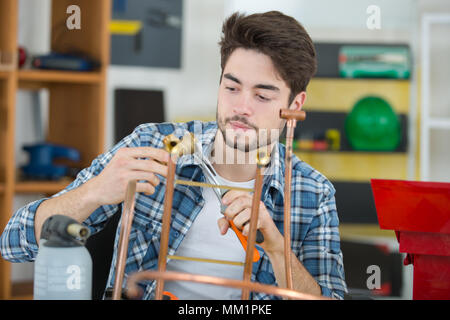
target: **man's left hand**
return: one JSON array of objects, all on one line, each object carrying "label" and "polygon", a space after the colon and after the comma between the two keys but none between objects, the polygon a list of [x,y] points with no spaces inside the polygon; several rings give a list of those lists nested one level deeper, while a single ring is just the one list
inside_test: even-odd
[{"label": "man's left hand", "polygon": [[[253,196],[251,193],[235,190],[231,190],[224,195],[222,199],[222,203],[227,206],[223,218],[218,219],[218,225],[222,235],[226,234],[230,226],[228,221],[232,221],[239,230],[241,230],[244,236],[248,236],[250,225],[250,221]],[[264,242],[259,245],[266,251],[272,251],[283,250],[283,237],[274,223],[270,214],[262,201],[260,201],[257,229],[261,231],[264,237]]]}]

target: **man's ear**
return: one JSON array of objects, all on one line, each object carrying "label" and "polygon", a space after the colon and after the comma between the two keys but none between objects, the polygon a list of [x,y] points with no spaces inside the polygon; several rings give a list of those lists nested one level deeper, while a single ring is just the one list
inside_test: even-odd
[{"label": "man's ear", "polygon": [[306,100],[306,93],[307,92],[303,91],[299,93],[298,93],[293,100],[289,108],[290,110],[294,110],[298,111],[301,110],[301,109],[304,104]]}]

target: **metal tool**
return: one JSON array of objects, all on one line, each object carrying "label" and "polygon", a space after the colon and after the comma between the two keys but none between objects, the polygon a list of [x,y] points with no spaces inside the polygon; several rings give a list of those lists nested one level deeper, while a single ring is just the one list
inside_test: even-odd
[{"label": "metal tool", "polygon": [[[198,162],[204,173],[207,181],[208,181],[212,184],[218,186],[213,188],[212,188],[221,205],[221,212],[223,215],[227,207],[222,202],[223,196],[230,190],[222,187],[217,179],[218,175],[214,168],[207,157],[203,157],[200,151],[202,147],[198,141],[195,141],[195,151],[193,154],[194,159]],[[243,236],[240,230],[236,227],[232,221],[229,221],[230,225],[235,233],[237,234],[239,239],[241,240]],[[261,231],[257,230],[257,235],[256,242],[261,244],[264,240],[264,237]],[[260,156],[258,152],[257,157]],[[259,260],[258,258],[255,262]],[[269,159],[270,162],[270,156]]]},{"label": "metal tool", "polygon": [[90,300],[92,296],[91,288],[92,284],[92,260],[88,250],[86,249],[85,244],[90,234],[90,229],[69,216],[61,215],[53,215],[46,219],[42,227],[39,249],[35,262],[34,279],[34,300]]}]

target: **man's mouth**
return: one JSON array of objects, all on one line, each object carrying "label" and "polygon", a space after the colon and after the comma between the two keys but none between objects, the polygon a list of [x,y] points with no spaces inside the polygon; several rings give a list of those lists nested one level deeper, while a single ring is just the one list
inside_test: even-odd
[{"label": "man's mouth", "polygon": [[230,124],[234,130],[236,130],[240,129],[244,131],[251,129],[252,128],[246,125],[241,122],[237,121],[230,121]]}]

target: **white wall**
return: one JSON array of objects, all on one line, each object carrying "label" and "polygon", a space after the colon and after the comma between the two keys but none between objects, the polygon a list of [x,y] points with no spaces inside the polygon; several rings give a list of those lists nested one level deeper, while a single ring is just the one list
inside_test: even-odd
[{"label": "white wall", "polygon": [[[430,41],[431,46],[430,53],[431,58],[430,69],[430,106],[431,116],[435,118],[443,118],[450,119],[450,95],[449,91],[450,83],[450,62],[448,57],[450,56],[450,24],[442,25],[432,25]],[[450,182],[450,146],[449,142],[450,138],[450,128],[445,129],[432,129],[430,136],[430,161],[429,180],[433,181]],[[429,0],[419,2],[419,10],[422,14],[429,13],[450,14],[450,1]]]},{"label": "white wall", "polygon": [[[235,11],[250,13],[261,12],[272,10],[276,10],[292,16],[302,23],[309,33],[314,41],[356,41],[365,42],[376,41],[395,42],[408,40],[408,31],[413,17],[416,0],[334,0],[298,0],[294,1],[290,0],[264,1],[254,0],[229,0],[225,8],[225,14],[228,15]],[[369,30],[365,24],[369,15],[366,11],[369,5],[376,5],[380,8],[381,24],[381,30]]]},{"label": "white wall", "polygon": [[220,74],[220,57],[218,44],[223,20],[223,10],[225,0],[185,0],[183,6],[182,61],[181,69],[148,68],[138,67],[110,66],[108,71],[107,134],[107,147],[113,146],[113,131],[114,89],[121,88],[159,89],[164,90],[165,106],[166,117],[169,122],[181,118],[204,117],[202,118],[215,117],[217,98],[217,92]]}]

